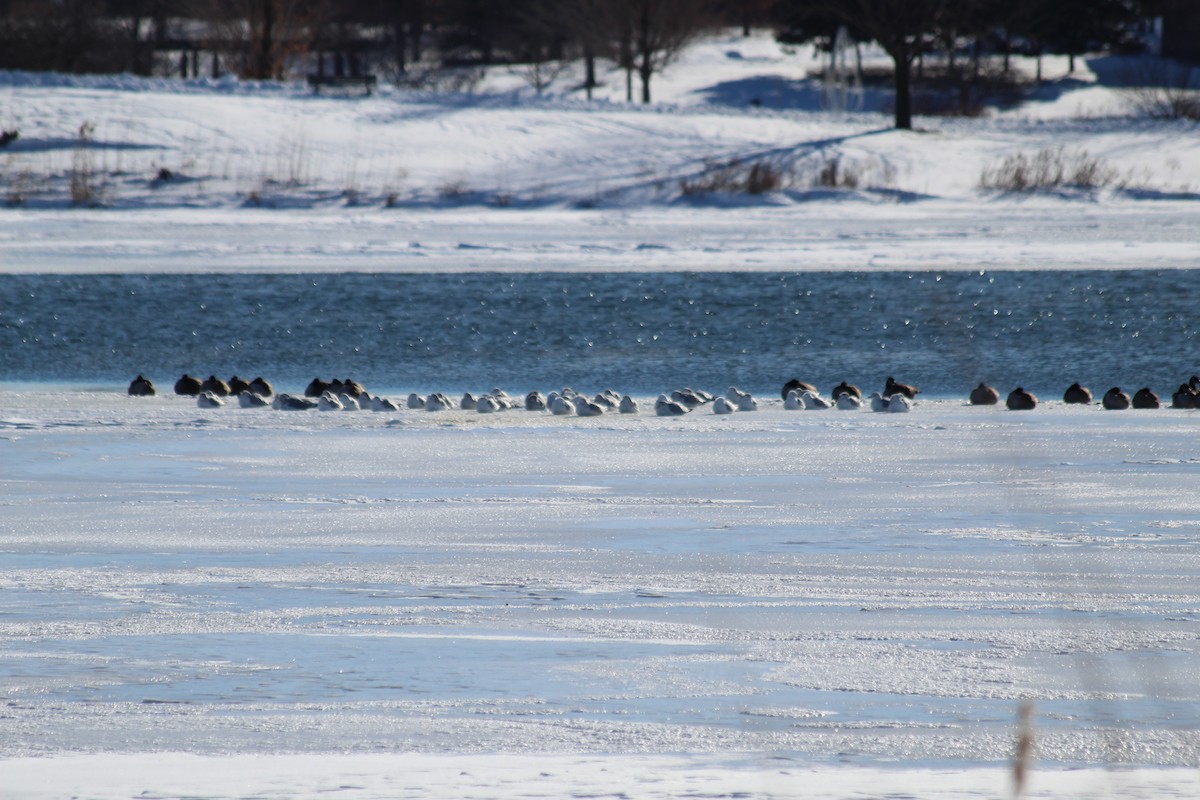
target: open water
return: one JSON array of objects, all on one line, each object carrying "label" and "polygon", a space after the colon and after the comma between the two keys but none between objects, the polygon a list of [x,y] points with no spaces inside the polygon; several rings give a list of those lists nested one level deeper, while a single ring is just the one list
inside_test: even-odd
[{"label": "open water", "polygon": [[264,376],[286,389],[298,388],[314,377],[355,377],[377,391],[580,388],[652,393],[686,385],[718,390],[732,383],[759,393],[775,389],[792,376],[831,386],[844,378],[871,388],[888,376],[921,385],[928,395],[959,396],[983,379],[1006,390],[1018,384],[1051,398],[1076,379],[1097,388],[1150,386],[1165,394],[1200,368],[1196,298],[1200,298],[1200,271],[1077,271],[1073,272],[570,274],[87,275],[0,275],[0,381],[126,385],[139,372],[167,387],[181,374]]}]

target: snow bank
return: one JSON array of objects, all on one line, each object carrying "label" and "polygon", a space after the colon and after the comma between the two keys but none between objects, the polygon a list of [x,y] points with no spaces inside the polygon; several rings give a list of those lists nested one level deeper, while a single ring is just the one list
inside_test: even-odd
[{"label": "snow bank", "polygon": [[[69,796],[119,800],[131,797],[284,798],[291,800],[335,796],[354,800],[465,797],[494,800],[518,797],[636,797],[649,799],[689,797],[806,798],[821,800],[882,795],[925,798],[994,798],[1008,796],[1011,780],[1007,769],[947,770],[838,768],[808,765],[779,757],[731,756],[718,762],[684,757],[613,756],[607,757],[414,756],[410,754],[368,755],[197,757],[168,753],[143,756],[78,756],[0,761],[11,800],[50,800]],[[1148,798],[1191,797],[1200,791],[1200,782],[1193,771],[1173,770],[1098,770],[1034,771],[1029,781],[1030,796],[1042,798]]]}]

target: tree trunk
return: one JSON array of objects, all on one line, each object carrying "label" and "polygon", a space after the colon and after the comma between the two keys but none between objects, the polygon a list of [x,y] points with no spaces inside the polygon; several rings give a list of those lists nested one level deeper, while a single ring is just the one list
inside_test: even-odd
[{"label": "tree trunk", "polygon": [[626,84],[626,102],[633,103],[632,75],[634,66],[634,61],[632,39],[632,33],[629,31],[625,31],[625,35],[621,38],[619,55],[620,65],[625,70]]},{"label": "tree trunk", "polygon": [[908,57],[892,54],[895,67],[895,129],[912,130],[911,80],[911,63]]},{"label": "tree trunk", "polygon": [[398,21],[393,24],[394,54],[396,60],[398,73],[403,74],[406,72],[407,64],[407,40],[405,27],[403,22]]},{"label": "tree trunk", "polygon": [[129,54],[127,60],[126,69],[133,74],[138,75],[146,75],[149,73],[142,70],[141,59],[140,25],[142,21],[140,15],[135,13],[131,21],[131,37]]},{"label": "tree trunk", "polygon": [[274,27],[274,8],[272,0],[262,0],[261,7],[263,14],[259,39],[257,43],[252,78],[264,80],[272,78],[273,68],[271,53],[273,45]]},{"label": "tree trunk", "polygon": [[596,85],[595,61],[596,59],[594,50],[591,45],[585,45],[583,53],[585,64],[585,86],[586,96],[588,100],[593,100],[593,90]]},{"label": "tree trunk", "polygon": [[650,104],[650,91],[649,86],[652,70],[650,46],[649,42],[650,36],[650,2],[641,2],[638,25],[637,54],[640,58],[638,69],[641,80],[642,92],[642,104]]}]

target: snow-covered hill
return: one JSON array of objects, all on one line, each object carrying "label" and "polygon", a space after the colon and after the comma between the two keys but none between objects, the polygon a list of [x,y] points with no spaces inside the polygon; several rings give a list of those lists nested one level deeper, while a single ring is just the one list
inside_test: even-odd
[{"label": "snow-covered hill", "polygon": [[[821,65],[807,48],[789,52],[764,34],[714,37],[693,47],[653,83],[655,105],[625,104],[623,73],[610,68],[594,101],[584,100],[570,69],[539,97],[514,69],[494,68],[469,95],[416,92],[384,86],[373,97],[316,97],[302,84],[0,73],[0,128],[21,133],[0,156],[0,261],[0,269],[95,269],[93,238],[73,240],[75,227],[92,225],[80,206],[107,210],[91,230],[114,228],[120,241],[142,240],[153,231],[158,245],[118,253],[187,268],[262,268],[270,262],[270,236],[245,209],[264,208],[271,223],[297,228],[291,243],[320,258],[315,268],[400,269],[397,259],[330,265],[328,252],[410,254],[414,244],[452,249],[456,258],[420,268],[477,268],[478,252],[463,260],[459,246],[510,244],[515,236],[517,268],[573,266],[620,268],[622,254],[646,244],[696,245],[691,256],[650,268],[789,267],[794,266],[794,234],[834,248],[822,267],[1003,266],[1188,266],[1196,235],[1188,223],[1200,193],[1200,125],[1151,120],[1132,112],[1128,97],[1104,76],[1116,73],[1111,59],[1093,58],[1068,77],[1064,61],[1046,59],[1047,82],[1027,103],[974,118],[918,117],[916,131],[893,131],[882,89],[863,94],[864,111],[835,113],[820,110],[821,81],[806,76]],[[1004,169],[1005,159],[1040,155],[1071,171],[1091,167],[1090,186],[1064,185],[1030,195],[981,188],[982,173]],[[422,233],[375,240],[375,251],[357,235],[346,240],[328,231],[365,218],[371,231],[420,218]],[[535,262],[539,244],[617,253],[617,259]],[[863,254],[864,230],[892,231],[888,246]],[[777,254],[762,261],[722,257],[745,244]],[[171,243],[203,219],[194,249],[178,250]],[[1075,229],[1118,227],[1100,238],[1064,236],[1057,228]],[[211,248],[221,243],[237,251],[246,235],[245,259],[227,261]],[[914,219],[931,222],[938,233],[911,240]],[[1014,252],[1020,240],[1045,241],[1047,246]],[[144,216],[113,219],[111,209],[139,211]],[[983,262],[971,258],[971,243],[982,244]],[[217,216],[231,229],[213,233]],[[285,221],[285,209],[308,212]],[[102,269],[126,268],[102,259]],[[302,260],[285,254],[285,268]]]}]

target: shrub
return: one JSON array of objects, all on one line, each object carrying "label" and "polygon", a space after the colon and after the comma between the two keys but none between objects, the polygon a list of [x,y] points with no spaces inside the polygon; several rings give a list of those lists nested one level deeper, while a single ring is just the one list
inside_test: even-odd
[{"label": "shrub", "polygon": [[1200,78],[1194,69],[1173,64],[1164,60],[1143,59],[1123,75],[1122,79],[1126,86],[1123,91],[1126,101],[1136,114],[1155,119],[1174,119],[1200,120]]},{"label": "shrub", "polygon": [[681,193],[686,196],[696,196],[716,193],[757,195],[779,190],[785,185],[785,175],[782,169],[764,160],[759,160],[747,165],[736,158],[725,162],[710,160],[706,160],[704,169],[693,177],[680,179],[679,184]]},{"label": "shrub", "polygon": [[749,172],[746,178],[745,191],[750,194],[762,194],[779,190],[783,183],[781,171],[764,161],[758,161],[751,165]]},{"label": "shrub", "polygon": [[823,163],[818,170],[814,185],[827,188],[841,188],[856,189],[859,184],[859,177],[857,171],[852,168],[846,168],[842,166],[841,159],[834,157]]},{"label": "shrub", "polygon": [[1043,149],[1030,156],[1022,152],[1006,156],[999,165],[982,170],[979,184],[981,188],[1006,191],[1028,192],[1065,187],[1090,188],[1100,188],[1121,182],[1119,173],[1100,158],[1091,156],[1085,151],[1068,152],[1061,147],[1056,149]]},{"label": "shrub", "polygon": [[437,192],[439,197],[444,200],[460,200],[469,192],[465,178],[457,177],[447,180],[439,186]]}]

